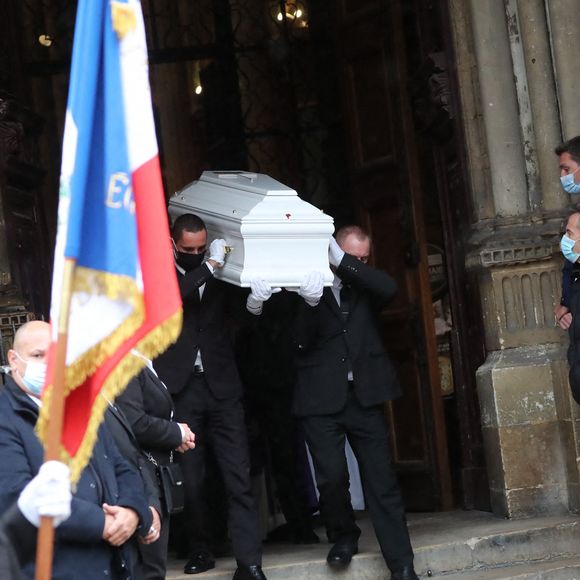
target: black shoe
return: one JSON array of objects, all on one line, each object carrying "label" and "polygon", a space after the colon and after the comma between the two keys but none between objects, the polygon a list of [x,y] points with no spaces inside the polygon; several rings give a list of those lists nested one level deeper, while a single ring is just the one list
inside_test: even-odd
[{"label": "black shoe", "polygon": [[327,556],[327,562],[331,567],[342,568],[349,565],[354,555],[358,553],[358,544],[355,542],[342,540],[344,541],[339,541],[332,547]]},{"label": "black shoe", "polygon": [[391,572],[391,580],[419,580],[417,575],[412,564],[408,564],[396,570]]},{"label": "black shoe", "polygon": [[262,570],[261,566],[257,565],[246,566],[242,565],[238,565],[232,580],[267,580]]},{"label": "black shoe", "polygon": [[193,554],[184,567],[184,574],[197,574],[205,572],[215,567],[215,561],[209,553],[205,552],[198,552]]}]

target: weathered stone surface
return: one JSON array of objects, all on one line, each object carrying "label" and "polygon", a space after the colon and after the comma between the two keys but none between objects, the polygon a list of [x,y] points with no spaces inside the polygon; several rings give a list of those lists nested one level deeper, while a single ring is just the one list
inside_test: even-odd
[{"label": "weathered stone surface", "polygon": [[535,487],[531,487],[516,489],[508,489],[506,495],[506,501],[508,509],[507,515],[512,518],[526,518],[561,513],[567,513],[568,505],[568,492],[566,482],[550,485],[539,485]]},{"label": "weathered stone surface", "polygon": [[496,568],[484,568],[480,570],[469,572],[463,572],[443,576],[447,580],[576,580],[580,579],[580,559],[576,558],[563,558],[558,560],[528,565],[520,565]]},{"label": "weathered stone surface", "polygon": [[494,513],[515,518],[546,513],[560,512],[568,508],[568,492],[569,470],[574,468],[573,451],[569,450],[566,455],[559,422],[554,421],[541,423],[500,428],[485,428],[483,432],[490,485],[490,496]]},{"label": "weathered stone surface", "polygon": [[568,482],[568,507],[570,511],[575,513],[580,512],[580,484],[573,482]]},{"label": "weathered stone surface", "polygon": [[541,365],[533,364],[527,366],[499,368],[492,371],[495,394],[496,412],[498,426],[506,426],[556,420],[556,409],[552,381],[551,366],[548,362]]},{"label": "weathered stone surface", "polygon": [[[563,375],[562,365],[565,349],[557,345],[538,345],[534,347],[524,347],[492,352],[477,372],[478,395],[480,403],[483,426],[504,426],[557,419],[560,407],[565,416],[570,417],[569,388],[562,385]],[[559,396],[559,400],[556,404],[556,392]],[[557,391],[554,390],[554,384],[558,385]]]},{"label": "weathered stone surface", "polygon": [[488,477],[491,491],[505,491],[505,484],[504,463],[502,455],[498,428],[490,427],[486,427],[482,429],[483,440],[486,457],[486,464],[488,473]]},{"label": "weathered stone surface", "polygon": [[489,351],[548,344],[564,344],[567,340],[567,335],[554,325],[553,308],[560,300],[561,260],[552,259],[514,266],[491,268],[482,272],[480,278],[486,339],[486,345]]},{"label": "weathered stone surface", "polygon": [[571,420],[564,420],[559,423],[562,442],[562,449],[563,457],[566,469],[568,484],[579,483],[579,476],[578,472],[576,444],[573,424]]},{"label": "weathered stone surface", "polygon": [[568,381],[568,376],[569,370],[566,357],[567,346],[561,348],[557,359],[551,361],[551,373],[553,381],[554,396],[556,407],[556,414],[560,420],[570,419],[572,417],[576,417],[580,418],[580,408],[573,399]]},{"label": "weathered stone surface", "polygon": [[[555,559],[575,557],[580,540],[580,519],[569,515],[521,520],[507,520],[494,517],[490,513],[457,511],[434,514],[410,514],[409,527],[415,554],[415,566],[421,578],[443,575],[450,578],[472,578],[471,574],[479,574],[485,569],[527,562],[532,563],[536,570],[543,569]],[[329,545],[323,543],[312,546],[274,545],[266,546],[263,567],[268,578],[276,580],[341,580],[376,580],[389,578],[383,559],[373,534],[370,521],[366,518],[358,522],[363,531],[360,542],[360,552],[346,571],[338,573],[329,569],[325,560]],[[199,579],[230,580],[234,570],[234,558],[219,558],[215,570],[199,575]],[[191,578],[181,572],[182,562],[172,561],[166,578],[174,580]],[[554,564],[554,571],[562,570],[562,564]],[[564,576],[539,576],[556,580]],[[496,570],[505,574],[508,568]],[[511,578],[506,574],[495,578]]]},{"label": "weathered stone surface", "polygon": [[534,347],[524,347],[492,352],[477,373],[478,390],[482,419],[482,427],[493,509],[496,514],[512,517],[524,517],[536,514],[559,512],[568,507],[568,489],[570,483],[578,482],[578,469],[580,421],[574,419],[577,405],[570,402],[570,393],[563,358],[566,349],[558,345],[542,345]]},{"label": "weathered stone surface", "polygon": [[506,487],[510,489],[552,484],[556,484],[565,480],[562,444],[558,422],[553,421],[540,423],[499,428],[500,443],[505,475],[504,479]]}]

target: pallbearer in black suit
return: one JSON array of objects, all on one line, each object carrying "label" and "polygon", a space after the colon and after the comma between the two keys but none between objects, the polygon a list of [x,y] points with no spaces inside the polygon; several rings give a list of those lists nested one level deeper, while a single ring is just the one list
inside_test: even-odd
[{"label": "pallbearer in black suit", "polygon": [[161,490],[156,474],[156,465],[166,465],[171,462],[175,451],[183,453],[195,447],[195,436],[186,424],[181,424],[173,421],[173,402],[170,394],[153,369],[151,362],[138,352],[133,350],[133,355],[144,359],[147,366],[135,377],[131,380],[126,388],[114,403],[123,413],[139,446],[143,452],[139,458],[141,470],[153,474],[161,519],[160,539],[152,543],[141,543],[139,547],[142,559],[142,580],[162,580],[166,577],[167,548],[169,533],[169,514],[165,513],[161,507]]},{"label": "pallbearer in black suit", "polygon": [[233,578],[240,580],[265,578],[261,568],[262,545],[257,506],[252,493],[249,456],[243,408],[241,403],[242,387],[235,361],[231,340],[231,316],[236,310],[235,301],[236,288],[213,278],[213,271],[224,264],[225,256],[225,241],[214,240],[209,249],[209,258],[205,263],[207,232],[204,222],[194,214],[185,214],[176,219],[172,229],[172,238],[175,244],[178,281],[183,302],[183,330],[176,343],[155,360],[154,366],[160,377],[167,386],[174,399],[177,420],[187,424],[196,435],[196,449],[180,458],[186,487],[185,518],[190,533],[192,556],[184,568],[184,572],[192,574],[203,572],[215,566],[204,532],[209,526],[203,522],[205,502],[203,493],[205,465],[204,453],[207,445],[211,446],[222,474],[228,499],[228,527],[238,567]]},{"label": "pallbearer in black suit", "polygon": [[346,435],[361,467],[366,500],[382,552],[394,580],[416,580],[413,557],[400,490],[391,462],[383,405],[385,401],[399,397],[400,391],[393,367],[384,350],[378,326],[380,311],[390,300],[396,291],[396,284],[389,275],[367,265],[370,249],[370,237],[355,225],[337,231],[337,242],[331,237],[329,257],[335,273],[334,286],[323,290],[321,275],[311,275],[298,292],[305,299],[298,304],[293,331],[297,355],[297,383],[293,406],[294,413],[302,418],[305,436],[313,458],[323,517],[329,538],[334,544],[327,557],[328,564],[334,567],[346,567],[357,552],[360,530],[356,524],[350,500],[348,472],[344,448]]}]

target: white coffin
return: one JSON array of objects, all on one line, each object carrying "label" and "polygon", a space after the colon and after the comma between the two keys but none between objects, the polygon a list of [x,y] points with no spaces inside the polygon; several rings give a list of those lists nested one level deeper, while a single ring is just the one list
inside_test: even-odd
[{"label": "white coffin", "polygon": [[239,286],[248,287],[252,278],[261,278],[274,287],[297,288],[305,275],[314,270],[322,272],[327,286],[332,285],[333,275],[329,267],[328,256],[329,239],[334,230],[333,219],[314,206],[300,199],[295,191],[266,175],[235,171],[205,171],[199,179],[172,196],[169,202],[169,212],[172,219],[184,213],[194,213],[203,219],[208,227],[209,241],[222,237],[232,249],[227,256],[224,268],[216,270],[215,277]]}]

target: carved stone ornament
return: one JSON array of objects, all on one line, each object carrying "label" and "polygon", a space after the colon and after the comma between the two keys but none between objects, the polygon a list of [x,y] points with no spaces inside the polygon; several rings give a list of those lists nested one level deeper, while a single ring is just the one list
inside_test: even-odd
[{"label": "carved stone ornament", "polygon": [[535,243],[530,240],[529,243],[525,243],[503,247],[486,248],[479,250],[480,265],[484,267],[502,266],[516,264],[521,264],[533,261],[544,260],[552,258],[553,254],[558,251],[558,246],[552,242],[544,243]]}]

